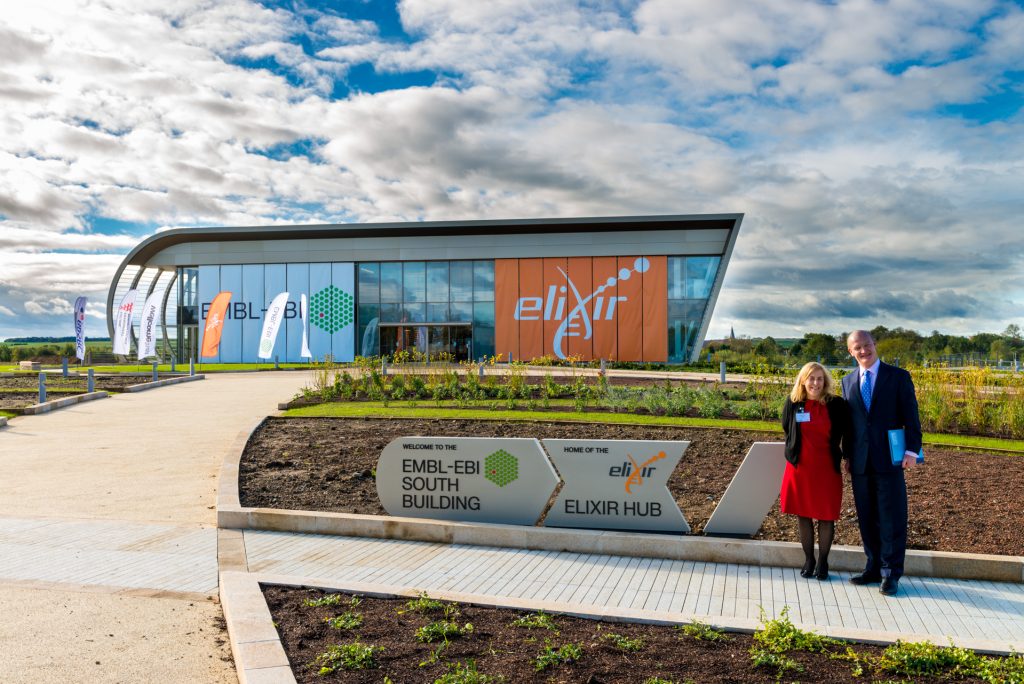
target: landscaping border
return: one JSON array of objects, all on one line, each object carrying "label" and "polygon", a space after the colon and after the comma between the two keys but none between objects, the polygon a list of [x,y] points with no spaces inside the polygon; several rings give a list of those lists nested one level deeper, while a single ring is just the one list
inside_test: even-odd
[{"label": "landscaping border", "polygon": [[[325,591],[344,592],[379,598],[415,598],[422,592],[415,588],[352,581],[343,583],[331,580],[265,573],[248,573],[225,571],[220,573],[220,599],[228,627],[230,641],[240,684],[265,683],[292,684],[295,679],[260,585],[318,588]],[[439,590],[429,592],[432,598],[478,606],[560,614],[605,621],[663,625],[689,624],[697,619],[717,630],[744,633],[755,633],[761,624],[753,618],[690,616],[664,611],[618,608],[583,610],[575,604],[473,594]],[[919,639],[913,634],[843,627],[825,627],[813,625],[808,628],[825,636],[848,641],[886,646],[901,640],[929,640],[927,635]],[[1008,655],[1012,653],[1004,644],[993,640],[977,638],[950,638],[950,645],[970,649],[983,654]]]},{"label": "landscaping border", "polygon": [[124,387],[124,391],[130,393],[139,392],[166,386],[205,379],[205,374],[197,374],[191,376],[185,375],[152,382],[148,382]]},{"label": "landscaping border", "polygon": [[96,391],[98,392],[86,393],[33,405],[19,409],[14,409],[11,411],[17,411],[24,415],[36,415],[46,413],[59,408],[62,408],[84,402],[105,398],[108,396],[108,392],[104,391]]},{"label": "landscaping border", "polygon": [[[225,456],[218,485],[217,524],[221,529],[279,531],[538,550],[799,568],[805,559],[798,543],[688,535],[675,535],[459,522],[416,518],[242,507],[239,498],[239,471],[241,458],[249,438],[265,422],[266,417],[246,432],[240,433]],[[905,570],[907,575],[1024,583],[1024,557],[913,550],[907,550]],[[863,550],[859,547],[836,545],[829,556],[833,570],[857,572],[863,567]]]}]

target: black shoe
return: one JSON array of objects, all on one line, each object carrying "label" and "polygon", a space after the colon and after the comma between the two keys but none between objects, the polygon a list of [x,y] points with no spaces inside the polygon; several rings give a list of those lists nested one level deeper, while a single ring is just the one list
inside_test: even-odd
[{"label": "black shoe", "polygon": [[806,560],[801,571],[800,572],[800,576],[804,578],[810,578],[814,576],[815,572],[815,561],[813,557]]},{"label": "black shoe", "polygon": [[852,576],[849,580],[851,584],[858,585],[867,585],[881,582],[882,578],[880,574],[876,573],[862,572],[864,573]]},{"label": "black shoe", "polygon": [[827,561],[819,562],[814,576],[817,580],[821,581],[825,581],[829,580],[829,569]]},{"label": "black shoe", "polygon": [[893,596],[897,594],[898,588],[898,579],[890,576],[882,579],[879,591],[882,594],[888,596]]}]

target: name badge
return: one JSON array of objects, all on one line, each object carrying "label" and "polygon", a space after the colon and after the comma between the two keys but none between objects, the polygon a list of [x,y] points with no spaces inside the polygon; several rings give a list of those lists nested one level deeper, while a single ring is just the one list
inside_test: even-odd
[{"label": "name badge", "polygon": [[796,412],[796,423],[805,423],[811,421],[811,417],[810,413],[806,412]]}]

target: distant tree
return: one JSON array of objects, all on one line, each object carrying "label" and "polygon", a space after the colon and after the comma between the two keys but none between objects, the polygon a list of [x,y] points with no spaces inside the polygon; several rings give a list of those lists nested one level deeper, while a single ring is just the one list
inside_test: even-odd
[{"label": "distant tree", "polygon": [[0,362],[10,362],[13,358],[13,352],[12,348],[8,345],[4,343],[0,343]]},{"label": "distant tree", "polygon": [[1022,332],[1020,327],[1016,324],[1009,324],[1002,334],[1014,342],[1022,342]]},{"label": "distant tree", "polygon": [[781,348],[777,341],[772,336],[767,336],[761,340],[755,345],[753,350],[755,354],[769,358],[772,358],[776,356],[781,352]]},{"label": "distant tree", "polygon": [[877,342],[876,346],[877,352],[880,357],[889,361],[896,359],[900,359],[904,361],[910,360],[914,356],[914,345],[912,341],[904,337],[894,337],[889,337]]},{"label": "distant tree", "polygon": [[1004,339],[997,339],[991,343],[989,353],[991,358],[996,359],[1009,359],[1012,355],[1012,349],[1010,343]]},{"label": "distant tree", "polygon": [[808,358],[816,358],[820,356],[824,359],[838,357],[838,346],[837,339],[830,335],[822,333],[807,333],[804,337],[804,344],[802,350],[803,357]]}]

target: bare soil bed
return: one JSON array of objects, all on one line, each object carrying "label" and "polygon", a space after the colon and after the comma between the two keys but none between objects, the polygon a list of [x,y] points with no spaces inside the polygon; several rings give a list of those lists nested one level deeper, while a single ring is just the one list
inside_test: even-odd
[{"label": "bare soil bed", "polygon": [[[327,594],[316,590],[269,586],[263,591],[297,680],[302,683],[327,681],[416,683],[438,681],[458,663],[474,662],[478,671],[494,679],[459,679],[477,682],[575,682],[593,684],[617,683],[640,684],[655,676],[663,682],[769,682],[777,679],[778,668],[766,664],[755,668],[750,651],[756,640],[751,635],[731,634],[701,639],[670,626],[603,622],[560,615],[550,616],[554,628],[514,626],[513,621],[529,614],[513,610],[461,605],[449,619],[461,628],[471,623],[473,632],[453,638],[435,654],[439,642],[425,643],[417,639],[417,630],[444,618],[441,610],[411,610],[408,600],[363,598],[353,608],[350,595],[336,594],[336,605],[308,605],[323,602]],[[829,644],[823,654],[796,650],[782,655],[796,662],[798,669],[786,671],[783,681],[824,682],[908,681],[893,673],[883,673],[866,664],[865,675],[854,676],[854,662],[830,657],[846,652],[846,645]],[[318,656],[334,645],[355,643],[384,648],[374,654],[375,667],[320,674]],[[556,663],[538,670],[537,657],[568,644],[579,646],[579,656],[574,662]],[[326,622],[346,613],[359,614],[363,622],[352,629],[337,629]],[[852,647],[864,662],[877,660],[883,651],[879,646],[857,645]],[[949,681],[935,677],[913,677],[914,682]],[[978,682],[975,678],[956,678],[960,682]]]},{"label": "bare soil bed", "polygon": [[[404,436],[468,436],[660,440],[688,440],[692,443],[669,481],[669,488],[695,533],[699,535],[750,446],[754,441],[780,441],[781,434],[715,429],[499,421],[314,418],[270,418],[255,432],[246,447],[240,463],[240,499],[242,506],[386,515],[376,496],[374,473],[381,450],[393,439]],[[1024,537],[1019,528],[1024,516],[1024,457],[936,448],[927,449],[927,464],[907,472],[910,517],[908,547],[914,549],[1024,556]],[[796,520],[781,514],[776,503],[756,537],[775,541],[796,541]],[[860,546],[852,495],[846,486],[836,538],[837,544]]]}]

